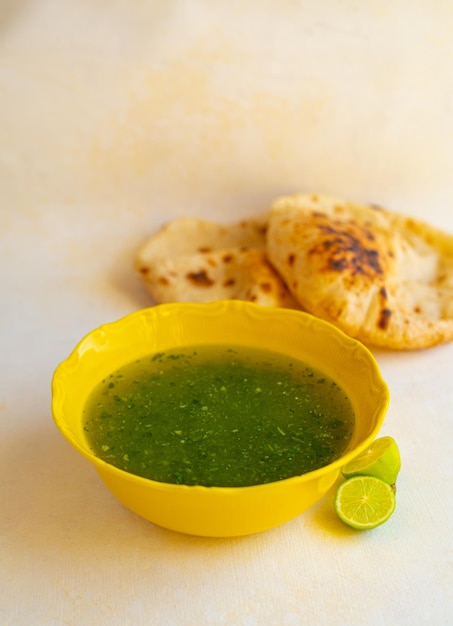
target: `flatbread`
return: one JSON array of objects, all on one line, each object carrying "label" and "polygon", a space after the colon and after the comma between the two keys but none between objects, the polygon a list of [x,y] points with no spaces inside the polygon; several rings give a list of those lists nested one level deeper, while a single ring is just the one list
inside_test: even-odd
[{"label": "flatbread", "polygon": [[453,341],[453,237],[422,222],[371,205],[357,204],[326,195],[295,195],[277,199],[271,207],[267,232],[267,255],[302,308],[336,325],[348,334],[368,344],[395,349],[412,349],[429,347],[445,341]]},{"label": "flatbread", "polygon": [[179,218],[165,225],[145,243],[136,258],[136,266],[155,302],[207,302],[225,299],[237,299],[255,302],[264,306],[297,307],[295,300],[278,274],[268,261],[265,252],[265,233],[267,221],[264,216],[227,225],[220,225],[209,221],[191,218]]}]

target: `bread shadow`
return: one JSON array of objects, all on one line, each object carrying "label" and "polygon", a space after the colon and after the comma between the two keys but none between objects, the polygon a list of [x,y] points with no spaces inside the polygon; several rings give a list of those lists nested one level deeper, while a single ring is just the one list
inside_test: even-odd
[{"label": "bread shadow", "polygon": [[114,258],[108,272],[108,280],[111,286],[118,295],[132,304],[134,308],[147,308],[155,305],[156,303],[146,288],[145,284],[135,266],[135,258],[137,251],[143,243],[143,239],[138,239],[122,249],[118,255]]}]

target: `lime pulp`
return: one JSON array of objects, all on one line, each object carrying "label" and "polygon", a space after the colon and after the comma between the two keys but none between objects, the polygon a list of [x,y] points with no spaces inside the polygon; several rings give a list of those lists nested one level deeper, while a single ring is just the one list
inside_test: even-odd
[{"label": "lime pulp", "polygon": [[396,505],[395,491],[388,483],[372,476],[354,476],[339,485],[335,498],[335,508],[338,515],[343,522],[355,529],[362,530],[373,529],[387,521],[394,512]]}]

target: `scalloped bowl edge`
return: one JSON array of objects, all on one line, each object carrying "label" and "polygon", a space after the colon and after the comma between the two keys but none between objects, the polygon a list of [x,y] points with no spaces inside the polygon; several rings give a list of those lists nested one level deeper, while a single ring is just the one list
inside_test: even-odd
[{"label": "scalloped bowl edge", "polygon": [[[390,399],[389,391],[373,355],[366,347],[330,324],[301,311],[265,307],[243,301],[219,301],[207,304],[187,303],[163,304],[134,312],[116,321],[101,326],[87,334],[55,371],[52,380],[52,413],[56,426],[71,445],[92,463],[109,490],[128,508],[142,517],[160,526],[188,534],[217,537],[238,536],[264,531],[286,522],[301,514],[319,500],[335,482],[343,465],[365,449],[377,435],[383,423]],[[307,362],[333,378],[345,389],[353,404],[356,415],[356,427],[350,446],[344,455],[332,463],[312,472],[268,484],[237,488],[189,486],[161,483],[131,474],[106,463],[92,453],[83,434],[82,413],[85,401],[91,391],[102,378],[126,363],[151,353],[176,347],[203,344],[232,344],[275,350]]]}]

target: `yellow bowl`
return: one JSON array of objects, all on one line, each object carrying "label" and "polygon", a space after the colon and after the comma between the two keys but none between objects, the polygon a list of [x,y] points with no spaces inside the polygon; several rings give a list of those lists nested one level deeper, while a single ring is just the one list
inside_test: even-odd
[{"label": "yellow bowl", "polygon": [[[247,535],[275,527],[299,515],[320,499],[333,485],[343,465],[367,447],[381,428],[389,402],[389,392],[373,356],[362,344],[344,334],[332,325],[300,311],[264,307],[239,301],[222,301],[208,304],[167,304],[137,311],[115,322],[103,325],[83,338],[67,359],[58,366],[52,380],[52,411],[57,427],[70,444],[91,462],[108,488],[126,507],[155,524],[188,534],[219,537]],[[346,453],[335,462],[309,473],[266,484],[237,488],[192,486],[162,483],[134,475],[113,466],[94,456],[84,436],[82,414],[85,401],[94,387],[107,375],[124,364],[152,353],[185,346],[206,344],[224,344],[266,348],[305,361],[334,379],[348,394],[355,410],[356,423],[352,441]]]}]

